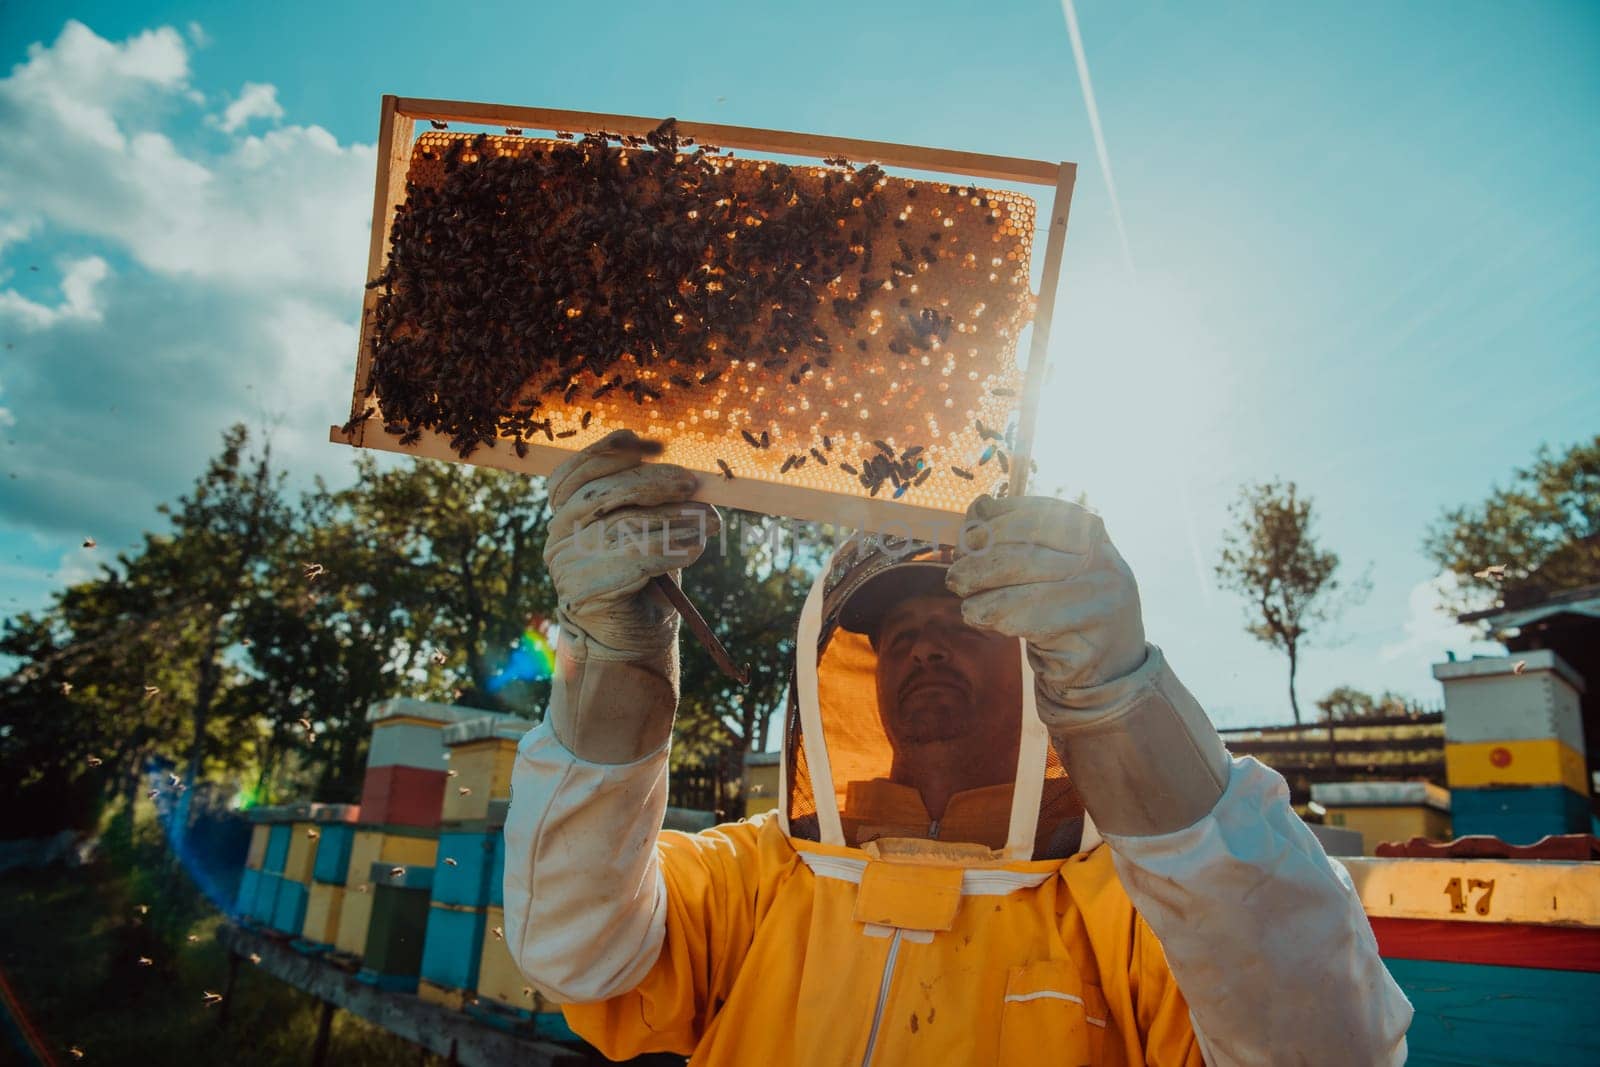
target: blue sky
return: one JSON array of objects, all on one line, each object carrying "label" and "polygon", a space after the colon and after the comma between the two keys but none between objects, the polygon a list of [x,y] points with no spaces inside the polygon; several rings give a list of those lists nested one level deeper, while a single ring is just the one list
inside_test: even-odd
[{"label": "blue sky", "polygon": [[1371,564],[1372,595],[1342,619],[1336,645],[1309,647],[1300,674],[1303,705],[1341,682],[1438,700],[1428,664],[1474,646],[1437,611],[1421,535],[1444,507],[1477,500],[1546,441],[1560,448],[1600,431],[1600,122],[1600,6],[1582,3],[1212,4],[1080,2],[1077,13],[1127,234],[1124,256],[1059,3],[327,4],[3,4],[0,21],[0,457],[0,612],[25,610],[157,521],[154,506],[184,490],[230,420],[273,420],[276,447],[300,480],[348,478],[349,456],[325,441],[348,393],[365,256],[379,94],[389,92],[716,121],[1079,162],[1039,443],[1040,484],[1087,492],[1139,576],[1149,633],[1221,724],[1286,720],[1283,659],[1242,633],[1243,606],[1209,579],[1229,501],[1242,481],[1283,475],[1315,497],[1322,536],[1354,572]]}]

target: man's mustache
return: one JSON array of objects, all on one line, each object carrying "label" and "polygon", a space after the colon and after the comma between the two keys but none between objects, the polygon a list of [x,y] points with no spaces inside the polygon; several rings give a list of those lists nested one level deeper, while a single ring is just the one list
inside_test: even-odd
[{"label": "man's mustache", "polygon": [[897,696],[903,701],[917,689],[926,686],[944,685],[960,689],[966,695],[971,696],[971,685],[963,675],[956,671],[936,668],[926,668],[908,677],[899,688]]}]

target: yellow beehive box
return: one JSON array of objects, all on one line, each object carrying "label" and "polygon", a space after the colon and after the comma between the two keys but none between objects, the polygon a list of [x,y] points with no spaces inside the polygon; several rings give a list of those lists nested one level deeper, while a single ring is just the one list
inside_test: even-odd
[{"label": "yellow beehive box", "polygon": [[311,883],[320,831],[311,821],[298,821],[293,823],[287,857],[282,875],[285,879],[306,884]]},{"label": "yellow beehive box", "polygon": [[1451,789],[1503,786],[1538,786],[1561,785],[1582,795],[1588,794],[1586,766],[1583,754],[1555,737],[1537,740],[1506,740],[1446,744],[1446,771]]},{"label": "yellow beehive box", "polygon": [[259,871],[263,865],[271,829],[270,825],[265,823],[257,823],[252,828],[251,837],[246,862],[246,868]]},{"label": "yellow beehive box", "polygon": [[461,1010],[469,997],[473,995],[469,991],[448,988],[423,979],[418,982],[417,997],[421,1000],[454,1010]]},{"label": "yellow beehive box", "polygon": [[451,725],[444,730],[444,741],[449,753],[449,768],[453,773],[446,785],[441,813],[441,821],[456,822],[487,819],[490,801],[509,798],[511,777],[518,742],[534,724],[524,719],[495,715]]},{"label": "yellow beehive box", "polygon": [[531,1012],[554,1011],[558,1008],[535,993],[516,965],[504,940],[504,908],[491,906],[487,910],[486,928],[480,958],[477,989],[477,994],[480,998],[513,1008]]},{"label": "yellow beehive box", "polygon": [[337,942],[345,887],[315,882],[311,884],[302,935],[306,940],[319,944],[333,944]]},{"label": "yellow beehive box", "polygon": [[373,863],[382,862],[396,865],[432,867],[436,861],[437,838],[431,834],[402,833],[392,829],[365,829],[356,831],[352,843],[345,887],[352,889],[370,883],[370,872]]},{"label": "yellow beehive box", "polygon": [[359,885],[353,884],[344,889],[334,944],[339,951],[359,957],[364,955],[373,904],[372,892],[368,879],[363,878]]}]

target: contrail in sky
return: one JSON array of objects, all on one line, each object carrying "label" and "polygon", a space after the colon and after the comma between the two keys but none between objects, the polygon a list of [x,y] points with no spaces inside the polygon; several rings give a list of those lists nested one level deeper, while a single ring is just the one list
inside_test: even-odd
[{"label": "contrail in sky", "polygon": [[1126,266],[1130,272],[1136,274],[1101,124],[1075,11],[1073,0],[1061,0],[1074,57],[1098,158],[1108,190],[1113,217],[1120,238]]}]

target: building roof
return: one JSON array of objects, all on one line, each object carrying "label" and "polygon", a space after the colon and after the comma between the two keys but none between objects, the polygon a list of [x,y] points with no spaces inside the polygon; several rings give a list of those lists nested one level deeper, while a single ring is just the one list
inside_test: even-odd
[{"label": "building roof", "polygon": [[1600,582],[1552,594],[1533,602],[1513,607],[1504,606],[1458,615],[1458,621],[1465,623],[1484,621],[1497,630],[1523,626],[1564,614],[1600,619]]}]

